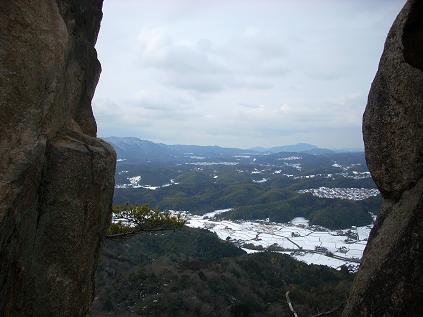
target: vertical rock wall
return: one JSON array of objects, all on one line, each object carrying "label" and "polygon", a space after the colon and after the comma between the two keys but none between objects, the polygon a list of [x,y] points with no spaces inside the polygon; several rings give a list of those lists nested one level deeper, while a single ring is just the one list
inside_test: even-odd
[{"label": "vertical rock wall", "polygon": [[395,21],[388,35],[378,71],[371,88],[363,121],[363,131],[366,150],[366,158],[372,175],[384,198],[384,205],[369,239],[360,270],[356,279],[347,305],[343,313],[343,317],[368,316],[423,316],[423,135],[423,2],[419,0],[409,0]]},{"label": "vertical rock wall", "polygon": [[15,0],[0,2],[0,279],[0,316],[86,316],[93,295],[94,275],[98,253],[103,234],[109,224],[114,183],[115,155],[113,149],[106,143],[96,138],[96,125],[90,104],[101,70],[94,47],[102,16],[102,0]]}]

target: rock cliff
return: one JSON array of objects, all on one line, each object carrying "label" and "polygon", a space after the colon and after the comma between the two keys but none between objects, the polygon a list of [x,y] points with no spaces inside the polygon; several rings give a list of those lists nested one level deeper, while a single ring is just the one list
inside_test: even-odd
[{"label": "rock cliff", "polygon": [[388,35],[378,71],[372,85],[363,119],[363,132],[366,150],[366,158],[372,175],[384,198],[384,205],[371,234],[358,275],[354,283],[350,298],[343,313],[343,317],[362,316],[423,316],[423,135],[423,2],[418,0],[409,0],[395,21]]},{"label": "rock cliff", "polygon": [[115,153],[109,145],[96,138],[96,125],[92,111],[91,102],[100,72],[100,65],[94,48],[102,15],[102,0],[34,0],[0,1],[0,232],[0,316],[86,316],[93,296],[94,274],[101,240],[110,220],[112,198],[114,185]]}]

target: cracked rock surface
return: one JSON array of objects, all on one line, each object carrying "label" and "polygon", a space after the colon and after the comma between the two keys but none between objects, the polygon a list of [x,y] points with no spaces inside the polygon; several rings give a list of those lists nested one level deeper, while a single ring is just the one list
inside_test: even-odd
[{"label": "cracked rock surface", "polygon": [[399,14],[388,35],[377,73],[372,85],[363,119],[363,130],[366,152],[366,158],[372,175],[384,198],[384,205],[370,236],[358,275],[355,280],[349,300],[343,313],[343,317],[364,316],[423,316],[423,135],[423,2],[418,0],[409,0]]},{"label": "cracked rock surface", "polygon": [[34,1],[16,0],[0,2],[0,223],[0,316],[87,316],[94,291],[94,274],[102,238],[110,220],[116,158],[113,149],[106,143],[96,138],[96,125],[91,106],[91,102],[101,69],[94,48],[102,16],[102,0],[44,0]]}]

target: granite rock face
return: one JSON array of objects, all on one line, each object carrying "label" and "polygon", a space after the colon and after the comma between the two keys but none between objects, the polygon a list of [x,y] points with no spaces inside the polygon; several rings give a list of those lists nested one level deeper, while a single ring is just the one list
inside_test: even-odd
[{"label": "granite rock face", "polygon": [[384,205],[370,236],[359,272],[354,284],[348,303],[343,313],[343,317],[362,316],[423,316],[423,126],[423,2],[418,0],[409,0],[399,14],[388,35],[378,71],[372,85],[363,119],[363,132],[366,150],[366,158],[372,175],[384,198]]},{"label": "granite rock face", "polygon": [[94,274],[101,240],[110,220],[112,198],[114,185],[115,153],[108,144],[96,138],[96,125],[91,106],[91,102],[101,69],[94,48],[102,16],[102,0],[41,0],[37,1],[16,0],[0,2],[0,221],[0,316],[87,316],[94,291]]}]

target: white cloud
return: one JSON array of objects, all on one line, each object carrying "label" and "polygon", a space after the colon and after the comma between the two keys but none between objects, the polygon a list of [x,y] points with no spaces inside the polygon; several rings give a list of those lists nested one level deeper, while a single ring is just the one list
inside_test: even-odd
[{"label": "white cloud", "polygon": [[386,34],[403,1],[349,1],[345,0],[299,1],[241,1],[209,3],[205,5],[189,0],[144,2],[131,0],[107,0],[104,5],[104,17],[97,47],[103,70],[94,101],[94,108],[101,135],[129,135],[171,143],[217,144],[231,146],[274,145],[306,141],[329,147],[352,147],[361,145],[361,118],[370,84],[376,70]]}]

